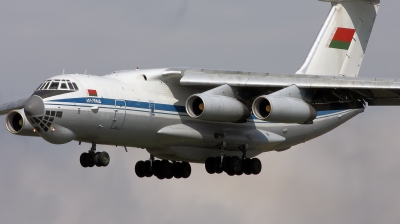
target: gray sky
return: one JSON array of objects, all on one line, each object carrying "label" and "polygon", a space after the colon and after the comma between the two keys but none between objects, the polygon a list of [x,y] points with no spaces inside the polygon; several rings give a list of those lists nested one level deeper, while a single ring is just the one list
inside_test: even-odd
[{"label": "gray sky", "polygon": [[[207,175],[203,165],[192,165],[192,176],[186,180],[138,179],[134,172],[135,161],[149,158],[145,150],[131,149],[126,153],[123,148],[99,146],[99,150],[109,151],[112,163],[106,168],[84,169],[79,164],[79,155],[91,145],[72,143],[59,146],[50,144],[39,138],[27,138],[9,134],[5,128],[0,129],[2,159],[0,163],[0,216],[3,223],[248,223],[372,223],[400,223],[400,156],[398,132],[400,107],[379,108],[369,107],[365,112],[326,135],[281,153],[272,152],[261,155],[263,170],[259,176],[229,177],[225,175]],[[329,10],[329,4],[315,1],[282,0],[256,1],[221,0],[187,1],[181,0],[159,1],[66,1],[60,2],[44,0],[30,1],[4,1],[0,10],[0,103],[27,97],[44,79],[61,73],[63,69],[73,73],[88,70],[91,74],[104,75],[115,70],[180,66],[234,70],[292,73],[301,65]],[[360,75],[366,77],[398,77],[398,38],[400,30],[397,24],[400,1],[385,1],[381,8]]]}]

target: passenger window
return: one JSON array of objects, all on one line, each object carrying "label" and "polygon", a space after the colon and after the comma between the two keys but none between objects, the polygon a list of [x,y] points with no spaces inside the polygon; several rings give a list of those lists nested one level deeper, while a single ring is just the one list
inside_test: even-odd
[{"label": "passenger window", "polygon": [[52,82],[49,88],[51,90],[57,90],[59,85],[59,82]]},{"label": "passenger window", "polygon": [[67,84],[65,83],[61,83],[60,89],[64,90],[68,90]]},{"label": "passenger window", "polygon": [[75,90],[79,90],[78,85],[77,87],[76,83],[72,83],[75,88]]}]

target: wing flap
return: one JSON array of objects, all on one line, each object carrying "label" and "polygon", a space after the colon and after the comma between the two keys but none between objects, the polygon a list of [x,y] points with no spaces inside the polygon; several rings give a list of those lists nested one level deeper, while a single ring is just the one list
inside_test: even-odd
[{"label": "wing flap", "polygon": [[14,110],[18,109],[22,109],[25,105],[28,99],[28,98],[24,99],[23,99],[8,103],[0,105],[0,115],[4,115]]}]

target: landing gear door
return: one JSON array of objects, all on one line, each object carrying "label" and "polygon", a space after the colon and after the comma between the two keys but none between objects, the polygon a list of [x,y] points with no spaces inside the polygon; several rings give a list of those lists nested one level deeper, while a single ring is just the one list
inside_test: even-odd
[{"label": "landing gear door", "polygon": [[126,104],[125,100],[115,100],[114,115],[112,122],[111,129],[113,129],[120,130],[122,127],[125,119],[126,113]]}]

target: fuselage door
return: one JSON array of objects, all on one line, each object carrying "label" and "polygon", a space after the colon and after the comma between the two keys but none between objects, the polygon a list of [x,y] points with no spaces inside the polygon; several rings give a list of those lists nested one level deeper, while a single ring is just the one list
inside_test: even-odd
[{"label": "fuselage door", "polygon": [[111,129],[113,129],[120,130],[122,127],[125,119],[126,113],[126,104],[125,100],[115,100],[114,116],[112,122]]}]

